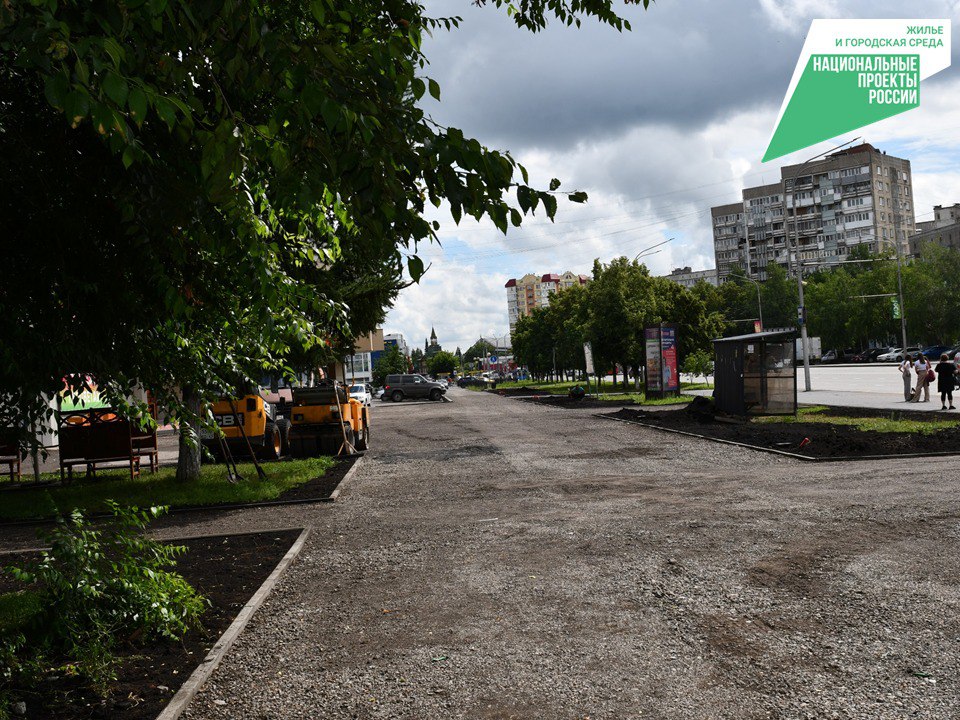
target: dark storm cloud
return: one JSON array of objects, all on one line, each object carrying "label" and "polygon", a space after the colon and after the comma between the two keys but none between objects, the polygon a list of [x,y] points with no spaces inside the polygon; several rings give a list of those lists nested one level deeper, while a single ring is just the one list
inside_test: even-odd
[{"label": "dark storm cloud", "polygon": [[434,0],[427,7],[432,15],[460,14],[464,22],[459,30],[438,33],[424,45],[432,64],[428,72],[442,84],[443,102],[424,106],[438,121],[460,127],[490,145],[518,150],[527,147],[566,149],[579,141],[616,136],[632,126],[666,124],[679,129],[699,128],[713,120],[760,105],[779,106],[799,54],[810,19],[836,11],[838,15],[852,17],[948,16],[948,2],[852,2],[769,0],[659,0],[647,11],[631,6],[620,7],[634,29],[624,34],[586,20],[580,29],[556,25],[537,35],[516,29],[505,13],[493,7]]},{"label": "dark storm cloud", "polygon": [[[559,148],[589,137],[616,135],[632,125],[665,123],[680,127],[697,127],[718,115],[782,96],[803,38],[763,31],[767,21],[753,3],[665,1],[655,4],[648,12],[627,8],[634,30],[623,34],[587,21],[580,29],[555,26],[535,36],[516,29],[506,15],[493,8],[464,7],[462,29],[449,33],[439,33],[425,47],[433,63],[429,71],[442,84],[443,103],[427,107],[440,120],[460,127],[489,143]],[[731,12],[731,5],[743,6],[740,12]],[[440,3],[448,11],[451,3]]]}]

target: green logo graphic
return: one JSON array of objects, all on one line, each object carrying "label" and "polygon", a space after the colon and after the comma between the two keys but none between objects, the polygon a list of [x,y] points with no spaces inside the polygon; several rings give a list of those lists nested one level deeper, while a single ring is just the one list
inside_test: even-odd
[{"label": "green logo graphic", "polygon": [[781,108],[775,128],[763,158],[765,162],[920,107],[920,82],[950,66],[951,22],[943,19],[844,19],[840,20],[813,20]]},{"label": "green logo graphic", "polygon": [[893,116],[919,106],[919,55],[812,55],[808,62],[763,158],[767,161],[847,132]]}]

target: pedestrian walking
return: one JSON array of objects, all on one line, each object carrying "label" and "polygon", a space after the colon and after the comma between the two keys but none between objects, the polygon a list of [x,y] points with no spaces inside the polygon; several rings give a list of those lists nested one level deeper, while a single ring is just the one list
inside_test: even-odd
[{"label": "pedestrian walking", "polygon": [[[954,381],[957,369],[956,365],[950,361],[949,356],[945,353],[943,353],[938,364],[935,369],[938,380],[938,390],[941,395],[942,409],[948,409],[952,410],[955,409],[952,398],[954,386]],[[947,404],[949,401],[949,408]]]},{"label": "pedestrian walking", "polygon": [[914,366],[917,380],[917,384],[911,402],[920,402],[920,394],[924,394],[923,402],[928,402],[930,393],[929,389],[930,377],[932,369],[931,364],[922,353],[918,353]]},{"label": "pedestrian walking", "polygon": [[912,387],[913,369],[913,360],[911,354],[906,354],[900,364],[898,369],[902,376],[903,384],[904,399],[908,402],[912,399],[913,391]]}]

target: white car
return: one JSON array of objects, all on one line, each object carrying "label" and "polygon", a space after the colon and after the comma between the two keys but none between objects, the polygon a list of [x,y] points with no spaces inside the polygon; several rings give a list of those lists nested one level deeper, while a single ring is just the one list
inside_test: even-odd
[{"label": "white car", "polygon": [[357,384],[349,387],[349,396],[357,400],[367,407],[371,407],[372,398],[372,394],[366,385],[362,384]]},{"label": "white car", "polygon": [[[889,352],[882,354],[877,357],[877,361],[882,362],[901,362],[904,357],[904,351],[900,348],[896,348]],[[906,351],[909,355],[914,356],[922,350],[918,347],[908,347]]]}]

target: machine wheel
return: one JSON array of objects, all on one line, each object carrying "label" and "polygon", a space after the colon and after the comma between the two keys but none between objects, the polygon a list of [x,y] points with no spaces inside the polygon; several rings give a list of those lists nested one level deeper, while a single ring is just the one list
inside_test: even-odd
[{"label": "machine wheel", "polygon": [[288,456],[290,453],[290,436],[291,424],[289,420],[285,418],[279,418],[276,422],[276,426],[279,431],[281,439],[281,447],[280,452],[281,456]]},{"label": "machine wheel", "polygon": [[359,451],[366,451],[369,447],[370,430],[368,425],[364,424],[362,431],[356,438],[354,447]]},{"label": "machine wheel", "polygon": [[440,401],[442,393],[440,389],[434,388],[430,393],[429,398],[433,401]]},{"label": "machine wheel", "polygon": [[394,402],[398,402],[402,401],[403,397],[403,393],[399,390],[395,390],[391,395],[391,400]]},{"label": "machine wheel", "polygon": [[265,430],[263,439],[262,454],[263,459],[268,460],[277,460],[281,456],[282,442],[280,429],[274,423],[267,423]]}]

